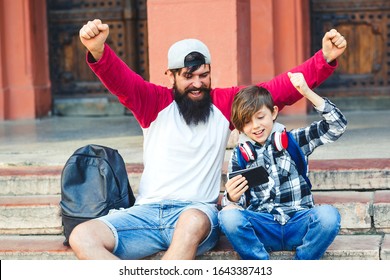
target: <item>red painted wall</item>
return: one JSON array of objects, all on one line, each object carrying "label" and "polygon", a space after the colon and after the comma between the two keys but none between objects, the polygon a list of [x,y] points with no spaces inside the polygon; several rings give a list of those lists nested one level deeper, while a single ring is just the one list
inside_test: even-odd
[{"label": "red painted wall", "polygon": [[[234,85],[243,85],[270,79],[276,75],[302,62],[308,58],[310,28],[308,18],[309,0],[147,0],[148,17],[150,80],[155,83],[170,86],[164,74],[167,67],[167,52],[170,45],[180,39],[194,37],[204,41],[210,49],[212,58],[212,87],[222,87]],[[48,55],[46,15],[46,1],[0,0],[0,120],[9,119],[30,119],[47,115],[51,109],[51,100]],[[301,102],[281,111],[285,114],[306,114],[306,102]]]},{"label": "red painted wall", "polygon": [[155,83],[169,86],[167,78],[163,74],[167,67],[167,52],[170,46],[176,41],[187,38],[197,38],[204,42],[208,47],[211,53],[212,64],[212,81],[213,87],[220,87],[250,83],[250,4],[248,0],[153,0],[147,2],[149,46],[150,80]]},{"label": "red painted wall", "polygon": [[1,68],[0,77],[0,119],[30,119],[42,116],[47,115],[51,108],[50,86],[48,56],[47,40],[46,11],[45,1],[6,0],[1,2],[0,16],[1,20],[0,31],[1,35],[0,48],[0,64]]}]

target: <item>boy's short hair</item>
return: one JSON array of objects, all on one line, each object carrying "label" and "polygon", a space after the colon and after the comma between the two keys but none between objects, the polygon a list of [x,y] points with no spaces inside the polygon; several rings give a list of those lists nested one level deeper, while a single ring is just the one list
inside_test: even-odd
[{"label": "boy's short hair", "polygon": [[242,89],[235,95],[232,107],[232,113],[231,120],[235,127],[239,131],[243,131],[244,126],[247,122],[251,121],[253,115],[258,111],[265,105],[272,113],[274,110],[274,102],[270,93],[267,89],[254,85],[253,86],[249,86]]}]

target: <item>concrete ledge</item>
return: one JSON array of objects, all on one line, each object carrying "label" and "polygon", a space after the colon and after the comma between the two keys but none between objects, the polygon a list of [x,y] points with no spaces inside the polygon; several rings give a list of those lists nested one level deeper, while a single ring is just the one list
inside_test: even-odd
[{"label": "concrete ledge", "polygon": [[[356,191],[369,190],[383,190],[390,189],[390,159],[368,159],[364,160],[314,160],[310,162],[310,175],[313,185],[313,191],[344,190]],[[0,195],[29,195],[60,194],[60,179],[63,166],[33,166],[12,166],[0,167]],[[129,180],[134,192],[137,193],[140,179],[143,169],[143,163],[131,163],[126,164]],[[222,179],[221,190],[224,190],[224,183],[226,179],[226,171],[227,163],[225,162],[222,174]]]},{"label": "concrete ledge", "polygon": [[[11,167],[0,167],[0,196],[35,195],[57,195],[61,193],[61,173],[64,166],[15,166]],[[143,170],[143,164],[129,164],[126,166],[130,183],[134,192],[137,192],[141,175]]]},{"label": "concrete ledge", "polygon": [[[334,183],[334,176],[338,177],[340,181],[337,185],[338,189],[331,191],[325,191],[312,188],[316,204],[330,204],[339,209],[342,217],[342,233],[371,233],[375,232],[390,233],[389,213],[390,209],[390,190],[377,190],[376,182],[389,180],[389,169],[390,159],[370,159],[368,160],[318,160],[312,162],[311,167],[316,172],[323,173],[325,177],[331,177],[322,179]],[[7,234],[58,234],[62,233],[59,203],[60,199],[60,177],[63,166],[9,166],[0,168],[0,233]],[[349,190],[354,184],[343,187],[340,182],[344,179],[341,172],[364,172],[366,177],[366,183],[371,185],[371,189],[367,191],[357,191]],[[129,180],[135,194],[137,194],[140,177],[143,170],[143,164],[135,163],[126,165],[129,176]],[[331,176],[326,172],[337,172]],[[377,178],[379,171],[382,175]]]},{"label": "concrete ledge", "polygon": [[382,235],[338,235],[334,241],[330,246],[322,259],[335,260],[380,260],[380,248],[383,237]]},{"label": "concrete ledge", "polygon": [[64,237],[60,235],[54,236],[16,236],[9,235],[5,236],[0,236],[0,259],[5,260],[74,260],[76,258],[71,248],[63,245]]},{"label": "concrete ledge", "polygon": [[353,230],[359,230],[363,232],[368,232],[371,228],[372,205],[373,197],[373,192],[364,192],[342,191],[323,192],[319,192],[313,191],[314,200],[317,205],[326,204],[332,205],[338,209],[340,213],[341,217],[341,228],[346,231]]},{"label": "concrete ledge", "polygon": [[108,97],[101,97],[77,98],[54,99],[54,103],[53,105],[55,114],[62,116],[107,116],[124,115],[126,109],[117,101],[110,96]]},{"label": "concrete ledge", "polygon": [[312,181],[314,190],[359,190],[390,189],[390,159],[386,158],[379,158],[377,159],[349,159],[327,160],[309,160],[310,180]]},{"label": "concrete ledge", "polygon": [[383,239],[383,243],[382,241],[380,256],[381,260],[390,260],[390,235],[388,234],[386,234]]},{"label": "concrete ledge", "polygon": [[62,225],[59,204],[60,196],[0,196],[0,234],[62,234]]},{"label": "concrete ledge", "polygon": [[3,196],[32,195],[49,195],[60,194],[60,180],[62,167],[58,166],[47,166],[43,167],[33,166],[16,166],[12,167],[4,167],[0,168],[0,195]]},{"label": "concrete ledge", "polygon": [[[379,235],[338,235],[325,254],[322,259],[327,260],[379,260],[380,247],[383,236]],[[225,236],[222,236],[219,244],[215,249],[197,258],[198,259],[215,259],[216,255],[222,259],[222,257],[228,257],[228,259],[240,259],[238,254],[234,251]],[[290,260],[294,259],[295,253],[291,251],[279,251],[275,252],[271,252],[270,256],[271,260]]]},{"label": "concrete ledge", "polygon": [[[327,204],[334,205],[339,211],[341,215],[341,234],[371,233],[380,232],[384,233],[390,230],[390,223],[388,218],[388,214],[390,210],[390,191],[382,191],[378,192],[374,208],[373,204],[375,192],[333,191],[335,192],[313,192],[316,205]],[[35,195],[33,196],[0,196],[0,234],[62,234],[60,208],[60,195]]]},{"label": "concrete ledge", "polygon": [[390,191],[376,191],[374,195],[373,209],[374,223],[374,227],[378,230],[383,232],[390,233]]},{"label": "concrete ledge", "polygon": [[[26,260],[64,260],[62,259],[72,260],[76,259],[74,253],[70,248],[63,245],[64,238],[62,235],[50,236],[26,236],[4,235],[0,237],[0,259],[5,260],[25,259]],[[323,258],[325,260],[378,260],[382,259],[386,260],[390,259],[390,235],[339,235],[328,249]],[[220,241],[216,248],[196,258],[200,260],[240,260],[238,254],[233,250],[226,237],[222,236]],[[271,259],[276,260],[290,260],[294,258],[294,252],[289,251],[271,252]],[[157,260],[162,258],[163,251],[145,259],[152,260]]]}]

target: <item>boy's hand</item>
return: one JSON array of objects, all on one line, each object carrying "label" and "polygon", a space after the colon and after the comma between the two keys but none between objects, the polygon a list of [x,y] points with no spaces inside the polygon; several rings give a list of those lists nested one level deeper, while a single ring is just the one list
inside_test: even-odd
[{"label": "boy's hand", "polygon": [[82,43],[88,50],[96,60],[99,60],[103,54],[104,48],[104,44],[108,36],[109,32],[109,27],[107,24],[103,24],[101,20],[97,19],[92,20],[94,21],[90,21],[81,28],[79,32],[79,36]]},{"label": "boy's hand", "polygon": [[296,89],[306,98],[317,108],[320,108],[324,103],[325,102],[323,98],[319,96],[319,95],[309,88],[304,77],[302,73],[294,73],[288,72],[288,78],[289,76],[291,82]]},{"label": "boy's hand", "polygon": [[229,201],[233,202],[237,202],[244,193],[248,188],[247,182],[245,178],[241,175],[238,175],[228,180],[225,186],[228,196]]},{"label": "boy's hand", "polygon": [[296,89],[304,96],[306,96],[306,94],[310,89],[307,84],[305,79],[302,73],[294,73],[288,72],[288,77],[289,77],[291,82]]},{"label": "boy's hand", "polygon": [[326,32],[322,40],[322,50],[325,60],[329,63],[331,62],[342,54],[345,50],[347,46],[347,42],[345,38],[335,29],[331,29],[330,31]]}]

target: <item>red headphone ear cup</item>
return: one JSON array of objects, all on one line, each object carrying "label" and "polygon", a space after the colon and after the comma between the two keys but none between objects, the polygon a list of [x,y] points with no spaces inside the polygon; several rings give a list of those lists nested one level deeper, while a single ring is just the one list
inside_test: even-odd
[{"label": "red headphone ear cup", "polygon": [[287,149],[288,145],[288,136],[286,130],[283,130],[282,134],[281,132],[281,141],[283,149]]},{"label": "red headphone ear cup", "polygon": [[243,146],[241,145],[240,144],[239,148],[242,158],[247,162],[249,162],[249,156],[247,152]]},{"label": "red headphone ear cup", "polygon": [[248,162],[252,161],[256,159],[256,154],[254,149],[251,143],[250,142],[247,142],[240,144],[239,149],[243,158],[246,162]]},{"label": "red headphone ear cup", "polygon": [[274,132],[271,137],[272,143],[274,147],[277,151],[281,151],[288,148],[288,138],[287,133],[285,130],[282,132]]}]

